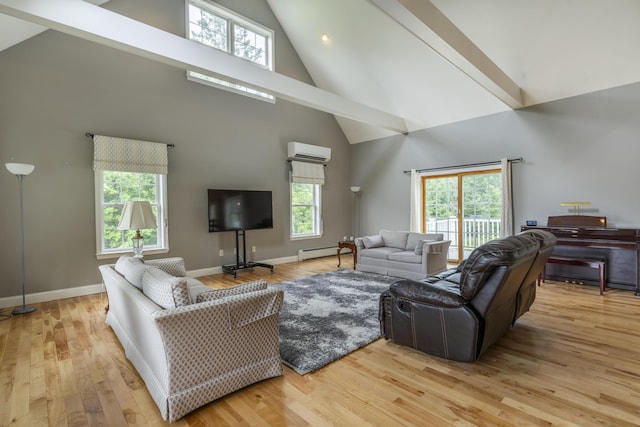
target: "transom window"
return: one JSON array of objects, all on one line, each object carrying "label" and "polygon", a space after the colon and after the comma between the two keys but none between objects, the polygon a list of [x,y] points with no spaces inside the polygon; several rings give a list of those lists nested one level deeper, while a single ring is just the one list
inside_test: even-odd
[{"label": "transom window", "polygon": [[[202,0],[188,0],[187,27],[187,38],[223,51],[251,62],[272,71],[273,46],[273,31],[214,3]],[[273,102],[275,101],[274,96],[268,93],[199,73],[188,71],[186,76],[190,80],[217,87],[242,93],[246,95]]]}]

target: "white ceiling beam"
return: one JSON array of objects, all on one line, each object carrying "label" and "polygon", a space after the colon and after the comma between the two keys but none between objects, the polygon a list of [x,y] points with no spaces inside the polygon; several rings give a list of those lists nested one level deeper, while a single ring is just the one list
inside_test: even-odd
[{"label": "white ceiling beam", "polygon": [[437,53],[506,104],[512,108],[522,108],[524,104],[520,87],[465,35],[429,0],[369,0],[375,5]]},{"label": "white ceiling beam", "polygon": [[282,99],[342,117],[358,121],[400,133],[408,133],[404,119],[393,114],[355,102],[281,74],[258,67],[246,61],[215,49],[161,30],[80,0],[0,0],[0,12],[18,18],[87,40],[183,69],[223,78],[269,92]]}]

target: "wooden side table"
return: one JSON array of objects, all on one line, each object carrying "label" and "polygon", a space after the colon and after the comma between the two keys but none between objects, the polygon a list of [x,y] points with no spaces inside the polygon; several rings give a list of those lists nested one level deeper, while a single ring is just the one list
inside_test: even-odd
[{"label": "wooden side table", "polygon": [[352,253],[353,257],[353,267],[354,271],[356,269],[357,255],[357,249],[356,245],[354,241],[339,241],[338,244],[337,254],[339,263],[338,262],[338,267],[340,267],[341,261],[340,257],[341,253],[342,248],[350,249]]}]

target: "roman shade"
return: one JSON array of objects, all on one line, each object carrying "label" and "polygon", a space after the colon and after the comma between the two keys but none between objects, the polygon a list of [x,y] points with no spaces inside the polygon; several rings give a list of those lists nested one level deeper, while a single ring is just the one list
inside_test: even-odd
[{"label": "roman shade", "polygon": [[291,161],[292,169],[291,180],[295,183],[318,184],[323,185],[325,181],[324,172],[324,165],[319,163],[304,162],[296,161]]},{"label": "roman shade", "polygon": [[130,139],[126,139],[100,135],[94,135],[94,170],[104,170],[126,172],[158,174],[166,175],[168,172],[168,164],[167,145],[163,143],[159,143]]}]

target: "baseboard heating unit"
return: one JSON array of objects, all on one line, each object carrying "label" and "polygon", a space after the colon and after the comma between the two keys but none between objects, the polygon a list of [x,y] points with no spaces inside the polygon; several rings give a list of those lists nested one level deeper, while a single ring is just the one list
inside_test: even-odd
[{"label": "baseboard heating unit", "polygon": [[338,246],[333,246],[331,247],[314,248],[304,249],[300,249],[298,252],[298,261],[302,261],[310,259],[329,256],[337,254]]}]

